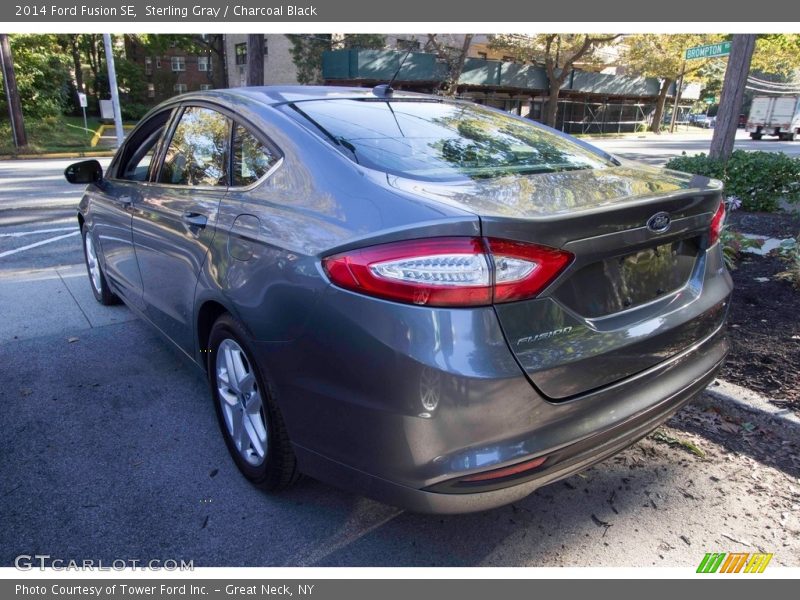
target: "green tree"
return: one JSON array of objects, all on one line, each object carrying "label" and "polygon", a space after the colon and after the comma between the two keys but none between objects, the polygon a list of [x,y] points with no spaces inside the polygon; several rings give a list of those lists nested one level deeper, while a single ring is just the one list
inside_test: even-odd
[{"label": "green tree", "polygon": [[597,50],[619,38],[621,34],[549,34],[531,35],[503,34],[491,36],[489,45],[491,49],[499,50],[521,62],[530,62],[544,65],[548,80],[548,98],[544,113],[544,123],[555,127],[559,95],[562,87],[577,62],[593,62],[597,60]]},{"label": "green tree", "polygon": [[[68,105],[70,97],[70,83],[71,79],[69,58],[63,54],[58,44],[57,36],[38,34],[16,34],[8,37],[13,51],[17,85],[24,115],[36,119],[56,116],[62,113]],[[4,92],[1,100],[6,103]]]},{"label": "green tree", "polygon": [[632,71],[650,77],[656,77],[662,80],[650,130],[656,133],[660,133],[662,118],[669,89],[683,73],[684,80],[700,80],[700,72],[713,59],[685,61],[685,50],[692,47],[721,41],[724,36],[705,34],[638,34],[624,37],[623,55],[625,62]]},{"label": "green tree", "polygon": [[756,44],[751,63],[751,70],[786,77],[794,77],[800,66],[800,34],[762,34],[757,37]]},{"label": "green tree", "polygon": [[386,39],[384,35],[362,34],[286,34],[292,45],[291,52],[293,62],[296,68],[298,82],[303,84],[322,83],[322,57],[324,52],[328,50],[353,48],[370,49],[381,49],[385,47]]}]

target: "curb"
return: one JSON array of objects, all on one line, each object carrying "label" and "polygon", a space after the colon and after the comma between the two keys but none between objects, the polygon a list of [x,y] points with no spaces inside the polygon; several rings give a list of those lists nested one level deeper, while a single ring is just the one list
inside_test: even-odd
[{"label": "curb", "polygon": [[106,124],[101,124],[95,132],[90,142],[90,147],[96,147],[103,135],[107,126]]},{"label": "curb", "polygon": [[718,379],[706,388],[705,393],[717,402],[732,405],[741,410],[755,415],[762,419],[783,427],[800,428],[800,417],[788,408],[780,408],[772,404],[769,399],[751,390],[723,380]]},{"label": "curb", "polygon": [[[90,147],[96,147],[100,140],[104,135],[107,129],[110,129],[115,126],[107,124],[100,124],[93,137],[90,143]],[[123,133],[130,132],[136,125],[123,125]]]},{"label": "curb", "polygon": [[113,157],[117,149],[109,150],[105,150],[78,152],[70,152],[52,153],[34,154],[0,155],[0,160],[26,160],[49,159],[82,158]]}]

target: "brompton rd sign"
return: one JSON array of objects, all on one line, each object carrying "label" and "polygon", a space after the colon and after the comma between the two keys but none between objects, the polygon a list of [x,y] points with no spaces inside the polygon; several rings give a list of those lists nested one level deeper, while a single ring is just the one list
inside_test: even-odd
[{"label": "brompton rd sign", "polygon": [[686,60],[702,59],[726,56],[730,55],[731,46],[731,42],[728,41],[700,46],[687,49],[685,55]]}]

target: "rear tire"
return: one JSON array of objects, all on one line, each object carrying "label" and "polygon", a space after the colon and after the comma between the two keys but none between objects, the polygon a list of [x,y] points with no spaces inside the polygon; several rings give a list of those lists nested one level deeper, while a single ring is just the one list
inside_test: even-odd
[{"label": "rear tire", "polygon": [[754,132],[749,134],[752,140],[756,141],[761,140],[763,134]]},{"label": "rear tire", "polygon": [[213,325],[209,339],[208,376],[219,425],[229,451],[241,473],[251,482],[267,490],[275,491],[288,488],[300,478],[297,463],[281,413],[275,401],[275,390],[256,361],[249,335],[241,324],[229,314],[223,314]]},{"label": "rear tire", "polygon": [[121,301],[111,290],[103,272],[102,266],[99,260],[98,247],[92,233],[84,223],[81,230],[85,262],[89,278],[90,286],[95,297],[98,302],[103,305],[112,305],[117,304]]}]

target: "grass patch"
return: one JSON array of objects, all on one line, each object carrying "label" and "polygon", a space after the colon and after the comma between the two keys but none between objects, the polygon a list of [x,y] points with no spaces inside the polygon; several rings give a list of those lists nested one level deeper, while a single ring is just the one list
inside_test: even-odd
[{"label": "grass patch", "polygon": [[14,155],[19,154],[37,154],[61,152],[91,152],[101,150],[110,150],[109,148],[91,147],[91,140],[101,123],[99,118],[93,117],[87,119],[87,128],[84,128],[83,116],[62,116],[60,117],[50,117],[39,120],[26,119],[25,126],[29,144],[18,152],[14,148],[10,122],[6,120],[0,122],[0,154]]}]

